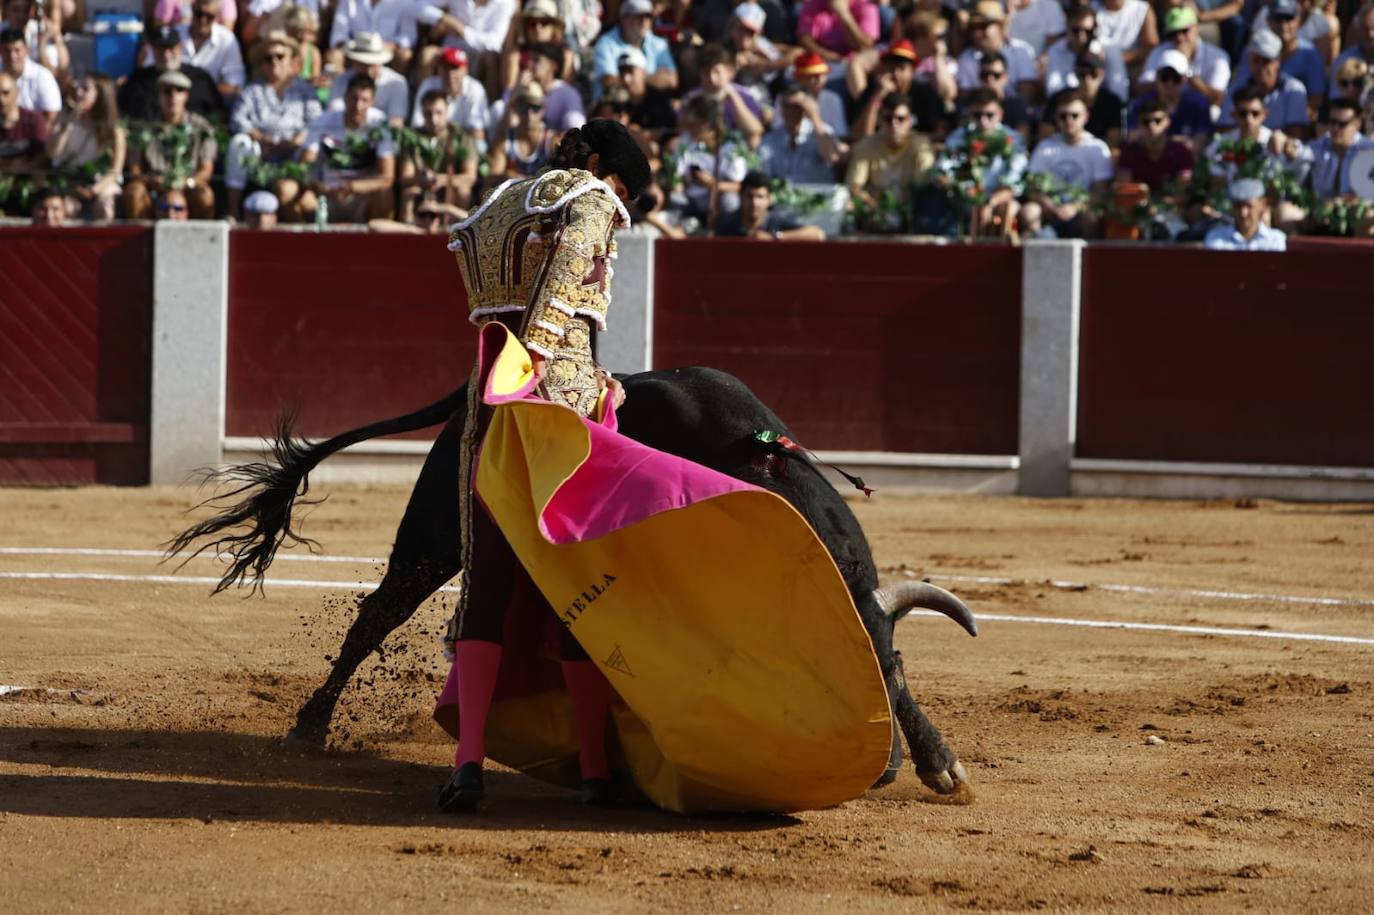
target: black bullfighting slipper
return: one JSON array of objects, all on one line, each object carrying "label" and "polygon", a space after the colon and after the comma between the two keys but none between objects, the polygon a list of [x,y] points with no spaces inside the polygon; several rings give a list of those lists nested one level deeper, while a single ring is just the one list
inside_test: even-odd
[{"label": "black bullfighting slipper", "polygon": [[479,812],[484,806],[484,787],[481,763],[470,762],[462,765],[451,775],[447,783],[441,787],[439,794],[439,808],[446,813],[470,813]]},{"label": "black bullfighting slipper", "polygon": [[621,791],[618,781],[613,778],[588,778],[583,780],[581,791],[581,801],[584,806],[595,807],[607,807],[611,805],[619,798]]}]

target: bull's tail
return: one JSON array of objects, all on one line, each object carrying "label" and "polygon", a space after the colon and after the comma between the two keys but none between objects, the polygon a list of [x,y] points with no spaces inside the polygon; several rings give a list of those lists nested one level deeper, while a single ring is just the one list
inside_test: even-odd
[{"label": "bull's tail", "polygon": [[254,591],[261,591],[264,575],[282,544],[319,546],[293,529],[293,515],[296,505],[318,504],[323,499],[304,499],[309,490],[308,475],[319,463],[342,449],[374,437],[412,431],[445,422],[465,403],[467,385],[462,386],[442,399],[415,412],[350,430],[316,444],[295,435],[294,416],[289,412],[280,416],[270,442],[270,460],[200,471],[201,484],[233,487],[199,504],[219,509],[215,515],[190,527],[164,544],[167,559],[188,552],[181,565],[212,548],[218,556],[230,559],[230,566],[211,593],[246,584]]}]

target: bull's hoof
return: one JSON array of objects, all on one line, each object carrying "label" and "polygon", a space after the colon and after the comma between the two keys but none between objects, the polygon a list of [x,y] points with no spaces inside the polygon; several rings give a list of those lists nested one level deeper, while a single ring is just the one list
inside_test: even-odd
[{"label": "bull's hoof", "polygon": [[298,722],[283,738],[284,745],[290,748],[304,750],[317,750],[324,747],[328,733],[328,726],[319,727],[303,725]]},{"label": "bull's hoof", "polygon": [[936,771],[917,771],[921,781],[928,787],[940,794],[947,795],[952,794],[961,789],[967,789],[971,787],[971,781],[965,768],[960,761],[955,760],[948,768]]},{"label": "bull's hoof", "polygon": [[447,813],[471,813],[480,812],[484,807],[484,786],[481,763],[470,762],[462,765],[451,775],[447,783],[440,789],[438,803],[441,810]]}]

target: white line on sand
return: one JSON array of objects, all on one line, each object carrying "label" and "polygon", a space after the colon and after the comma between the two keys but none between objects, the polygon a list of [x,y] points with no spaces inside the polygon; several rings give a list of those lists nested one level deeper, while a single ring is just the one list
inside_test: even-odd
[{"label": "white line on sand", "polygon": [[[1308,604],[1327,606],[1374,606],[1374,599],[1348,598],[1197,589],[1173,589],[1110,583],[1099,584],[1061,580],[1040,581],[1001,577],[930,573],[932,579],[946,582],[1003,585],[1026,585],[1078,591],[1096,589],[1112,592],[1162,596],[1178,596],[1222,600]],[[165,555],[162,551],[150,550],[48,547],[0,547],[0,555],[57,555],[161,558]],[[385,564],[387,560],[381,557],[341,556],[279,552],[274,561],[347,563],[371,565]],[[201,559],[215,559],[214,554],[204,554]]]},{"label": "white line on sand", "polygon": [[[978,614],[978,620],[985,621],[1073,626],[1078,627],[1168,632],[1201,635],[1260,638],[1300,641],[1314,641],[1374,646],[1374,639],[1348,636],[1210,627],[1000,614]],[[214,585],[220,579],[209,577],[158,575],[125,575],[98,573],[56,572],[26,572],[0,571],[0,579],[84,581],[105,581],[109,582]],[[323,590],[375,590],[378,584],[370,582],[322,581],[291,579],[270,579],[267,583],[275,587],[299,587]],[[439,590],[448,593],[457,593],[461,588],[451,584]],[[935,611],[916,611],[920,615],[939,616]]]}]

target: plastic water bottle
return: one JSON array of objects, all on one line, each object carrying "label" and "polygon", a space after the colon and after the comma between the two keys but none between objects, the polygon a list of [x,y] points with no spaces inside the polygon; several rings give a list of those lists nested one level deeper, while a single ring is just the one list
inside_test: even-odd
[{"label": "plastic water bottle", "polygon": [[327,198],[323,196],[318,197],[317,209],[315,215],[315,227],[316,231],[323,231],[327,225],[329,220],[329,210]]}]

